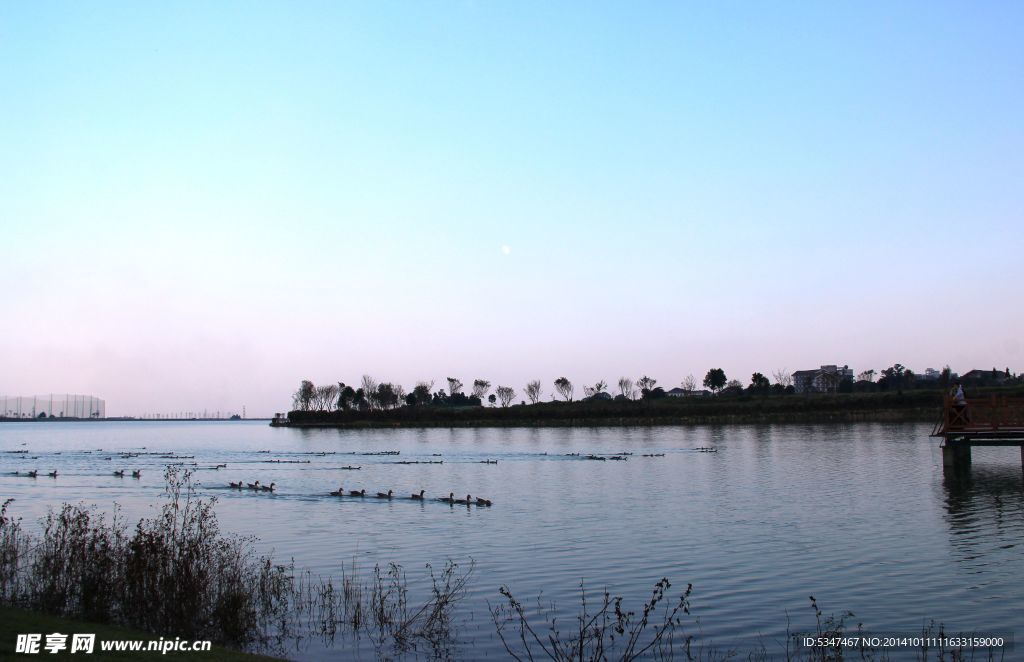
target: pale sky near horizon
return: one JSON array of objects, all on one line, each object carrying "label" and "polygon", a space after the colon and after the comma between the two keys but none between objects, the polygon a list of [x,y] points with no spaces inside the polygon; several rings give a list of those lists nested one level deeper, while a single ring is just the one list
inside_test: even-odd
[{"label": "pale sky near horizon", "polygon": [[218,408],[264,415],[286,408],[299,380],[356,382],[364,374],[410,387],[418,380],[481,377],[521,389],[528,379],[568,377],[578,384],[649,374],[668,388],[717,366],[747,384],[752,372],[848,363],[855,371],[886,366],[1024,369],[1021,263],[1024,242],[1024,4],[1008,2],[551,3],[547,2],[99,2],[0,2],[0,278],[6,296],[0,320],[0,394],[89,393],[106,399],[108,416]]}]

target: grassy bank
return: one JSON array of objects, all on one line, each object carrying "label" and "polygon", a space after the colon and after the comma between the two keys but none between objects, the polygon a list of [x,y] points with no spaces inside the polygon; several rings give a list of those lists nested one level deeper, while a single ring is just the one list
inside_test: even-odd
[{"label": "grassy bank", "polygon": [[[260,659],[252,656],[232,657],[229,649],[292,654],[292,645],[315,638],[329,643],[360,637],[382,655],[451,648],[454,606],[462,599],[473,568],[472,560],[463,568],[450,560],[441,570],[427,566],[431,593],[421,602],[409,603],[404,571],[395,563],[363,575],[355,565],[342,571],[340,582],[295,570],[294,564],[277,565],[271,557],[255,554],[255,538],[221,534],[214,509],[217,500],[198,498],[190,474],[170,465],[165,472],[165,500],[158,516],[141,520],[132,528],[116,513],[109,519],[93,507],[67,504],[47,514],[38,533],[27,529],[11,511],[13,498],[0,503],[0,609],[1,631],[0,650],[13,652],[19,634],[52,634],[97,634],[99,640],[117,640],[181,642],[210,641],[223,647],[199,659]],[[142,653],[127,653],[134,659]]]},{"label": "grassy bank", "polygon": [[0,606],[0,659],[17,659],[15,648],[18,634],[43,634],[43,639],[39,655],[24,655],[26,659],[43,656],[47,659],[80,659],[85,654],[80,652],[73,655],[66,650],[52,655],[42,648],[47,634],[57,633],[68,634],[96,634],[96,641],[93,654],[84,656],[90,660],[132,660],[141,662],[174,659],[184,659],[214,662],[270,662],[279,659],[215,647],[211,651],[193,652],[180,652],[170,651],[164,654],[158,651],[129,652],[125,651],[101,651],[101,641],[127,640],[148,641],[158,639],[155,635],[127,628],[57,617],[42,613]]},{"label": "grassy bank", "polygon": [[938,419],[942,402],[941,393],[936,391],[909,391],[901,394],[895,392],[875,393],[760,396],[745,394],[733,397],[681,398],[667,397],[655,400],[550,402],[506,407],[405,407],[380,411],[294,411],[289,413],[290,425],[300,427],[582,427],[653,425],[791,423],[934,421]]}]

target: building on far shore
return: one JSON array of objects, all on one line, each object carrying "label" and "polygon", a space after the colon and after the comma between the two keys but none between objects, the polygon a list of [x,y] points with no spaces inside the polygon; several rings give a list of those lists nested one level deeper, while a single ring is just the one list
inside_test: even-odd
[{"label": "building on far shore", "polygon": [[792,375],[794,393],[833,393],[837,392],[842,381],[848,379],[852,382],[854,378],[853,370],[847,365],[840,367],[836,365],[822,365],[819,369],[795,371]]},{"label": "building on far shore", "polygon": [[59,394],[48,394],[32,396],[0,396],[0,417],[25,419],[44,418],[105,418],[105,400],[89,395]]},{"label": "building on far shore", "polygon": [[1012,383],[1014,378],[1009,369],[1002,371],[994,368],[990,370],[974,369],[964,374],[960,378],[965,385],[978,386],[1003,386]]}]

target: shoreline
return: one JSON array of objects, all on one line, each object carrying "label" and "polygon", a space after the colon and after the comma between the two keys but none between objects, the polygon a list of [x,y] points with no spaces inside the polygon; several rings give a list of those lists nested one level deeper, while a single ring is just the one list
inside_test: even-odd
[{"label": "shoreline", "polygon": [[477,419],[455,420],[358,420],[339,422],[329,421],[271,422],[271,427],[294,428],[378,429],[397,428],[549,428],[648,427],[659,427],[705,425],[787,424],[827,424],[903,422],[934,423],[938,417],[938,411],[929,410],[927,412],[894,410],[865,413],[855,412],[837,412],[832,414],[810,413],[803,415],[793,414],[781,415],[775,414],[753,415],[744,414],[703,416],[659,417],[585,417],[558,419],[505,419],[499,420]]},{"label": "shoreline", "polygon": [[600,401],[550,402],[506,407],[403,407],[386,410],[358,411],[291,411],[286,418],[270,420],[271,427],[360,429],[391,428],[450,428],[629,427],[758,424],[839,424],[869,422],[901,422],[934,423],[941,418],[942,396],[934,391],[908,393],[842,394],[831,395],[684,399],[667,398],[643,401]]}]

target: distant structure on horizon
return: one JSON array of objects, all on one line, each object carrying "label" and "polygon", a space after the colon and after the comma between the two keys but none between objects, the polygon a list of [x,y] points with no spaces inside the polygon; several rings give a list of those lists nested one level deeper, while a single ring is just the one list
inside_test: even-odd
[{"label": "distant structure on horizon", "polygon": [[0,396],[0,417],[33,419],[38,418],[105,418],[105,400],[91,395],[61,394],[48,394],[31,396]]},{"label": "distant structure on horizon", "polygon": [[809,370],[800,370],[792,373],[794,392],[798,394],[803,393],[832,393],[837,392],[840,383],[845,379],[853,380],[853,370],[847,365],[840,367],[836,365],[822,365],[819,369]]}]

